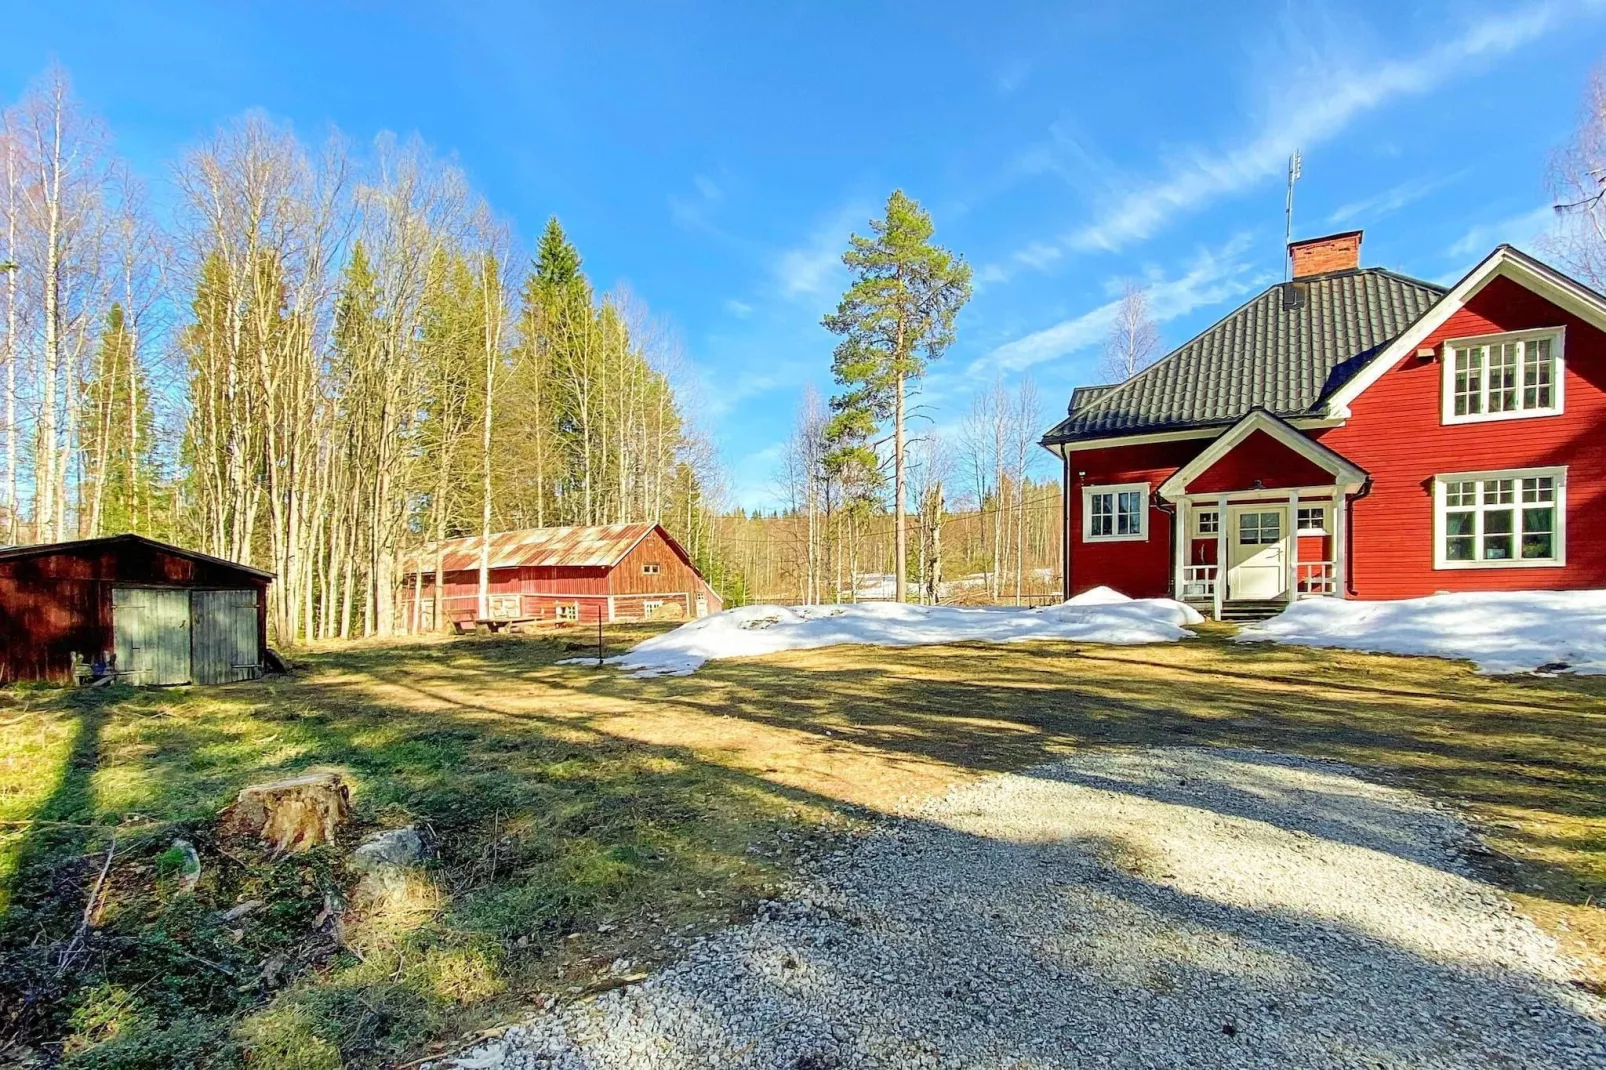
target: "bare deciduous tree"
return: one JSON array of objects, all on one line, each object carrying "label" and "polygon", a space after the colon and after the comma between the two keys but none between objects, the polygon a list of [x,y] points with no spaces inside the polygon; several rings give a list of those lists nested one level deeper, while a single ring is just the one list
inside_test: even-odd
[{"label": "bare deciduous tree", "polygon": [[1115,316],[1100,357],[1099,374],[1106,383],[1124,381],[1153,363],[1159,356],[1159,336],[1149,308],[1146,291],[1128,280],[1116,305]]},{"label": "bare deciduous tree", "polygon": [[1568,269],[1598,289],[1606,285],[1606,65],[1594,71],[1587,86],[1577,125],[1569,141],[1552,155],[1547,182],[1556,206],[1558,227],[1544,242]]}]

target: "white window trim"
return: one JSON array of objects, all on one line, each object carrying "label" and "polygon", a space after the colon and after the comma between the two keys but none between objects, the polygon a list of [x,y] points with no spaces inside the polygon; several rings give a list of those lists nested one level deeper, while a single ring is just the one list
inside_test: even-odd
[{"label": "white window trim", "polygon": [[[1566,567],[1566,466],[1435,474],[1433,484],[1434,528],[1434,570],[1553,568]],[[1548,476],[1554,479],[1555,529],[1553,533],[1555,557],[1539,560],[1516,557],[1506,560],[1451,561],[1445,556],[1446,522],[1445,485],[1453,482],[1504,479],[1520,480]],[[1519,485],[1513,508],[1520,511],[1522,507]],[[1514,543],[1520,554],[1520,530],[1513,533]]]},{"label": "white window trim", "polygon": [[[1484,423],[1518,419],[1531,419],[1562,415],[1564,411],[1565,351],[1565,326],[1447,339],[1441,346],[1441,424],[1448,425]],[[1485,411],[1477,414],[1459,415],[1454,413],[1455,392],[1454,387],[1455,367],[1454,350],[1458,347],[1547,338],[1552,338],[1552,406],[1540,409],[1521,409],[1492,413]],[[1488,369],[1486,360],[1482,375],[1482,388],[1485,401],[1488,395]],[[1522,363],[1518,361],[1518,385],[1519,399],[1522,389]]]},{"label": "white window trim", "polygon": [[[1192,513],[1192,537],[1198,539],[1215,539],[1219,532],[1221,521],[1220,511],[1215,505],[1207,506],[1195,506]],[[1205,514],[1215,515],[1217,526],[1215,530],[1205,531],[1202,527],[1202,520]]]},{"label": "white window trim", "polygon": [[[1146,482],[1101,485],[1085,485],[1082,489],[1082,539],[1083,543],[1145,542],[1149,540],[1150,523],[1149,514],[1153,508],[1150,499],[1150,484]],[[1142,508],[1139,514],[1141,533],[1124,535],[1119,534],[1095,536],[1091,534],[1092,520],[1091,498],[1095,494],[1119,494],[1124,492],[1137,492],[1141,494]]]},{"label": "white window trim", "polygon": [[[1309,504],[1302,502],[1296,507],[1294,519],[1295,532],[1296,536],[1307,537],[1326,536],[1328,532],[1328,526],[1331,510],[1325,503],[1319,504]],[[1319,510],[1323,519],[1323,528],[1309,528],[1300,526],[1298,519],[1298,511]]]}]

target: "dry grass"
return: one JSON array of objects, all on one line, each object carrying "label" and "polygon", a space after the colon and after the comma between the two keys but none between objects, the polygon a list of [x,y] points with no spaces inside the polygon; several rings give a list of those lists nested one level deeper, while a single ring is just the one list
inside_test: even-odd
[{"label": "dry grass", "polygon": [[[0,715],[0,818],[175,822],[202,839],[212,810],[244,782],[314,765],[340,768],[354,780],[363,828],[420,820],[436,830],[443,849],[432,874],[440,900],[400,929],[376,923],[351,937],[368,961],[337,954],[304,963],[298,982],[276,996],[264,991],[220,1014],[247,1017],[231,1041],[313,1066],[320,1058],[368,1064],[502,1014],[523,1000],[596,982],[616,954],[647,962],[666,952],[665,929],[732,918],[777,875],[796,836],[844,805],[886,812],[956,781],[1029,765],[1086,745],[1154,743],[1247,746],[1337,758],[1463,806],[1486,833],[1488,874],[1606,975],[1606,824],[1606,680],[1481,677],[1457,662],[1226,643],[1226,629],[1208,626],[1199,641],[1131,649],[1060,643],[828,649],[709,664],[692,677],[638,681],[586,665],[560,665],[562,637],[471,638],[309,651],[293,680],[202,691],[27,697],[33,707]],[[78,873],[62,885],[81,910],[82,860],[100,842],[89,836],[46,837],[41,829],[13,844],[13,888],[30,872]],[[386,1016],[422,1015],[427,1028],[383,1025]],[[243,891],[223,878],[209,893],[223,901]],[[642,636],[641,628],[610,632],[615,648]]]}]

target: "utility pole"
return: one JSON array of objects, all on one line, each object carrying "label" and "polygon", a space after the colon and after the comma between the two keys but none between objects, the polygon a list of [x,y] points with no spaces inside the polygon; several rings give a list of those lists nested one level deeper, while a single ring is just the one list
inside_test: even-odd
[{"label": "utility pole", "polygon": [[1301,177],[1302,158],[1300,152],[1297,148],[1289,158],[1285,211],[1285,282],[1291,278],[1291,258],[1288,252],[1288,246],[1292,240],[1292,216],[1294,200],[1294,184]]}]

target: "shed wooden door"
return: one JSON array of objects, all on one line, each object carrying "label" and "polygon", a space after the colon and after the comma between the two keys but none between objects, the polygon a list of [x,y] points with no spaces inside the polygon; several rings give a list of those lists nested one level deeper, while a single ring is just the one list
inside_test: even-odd
[{"label": "shed wooden door", "polygon": [[190,620],[190,598],[187,589],[115,588],[113,592],[113,621],[117,671],[126,682],[148,685],[168,685],[189,683],[191,679]]},{"label": "shed wooden door", "polygon": [[260,675],[257,594],[254,590],[197,590],[192,592],[192,617],[193,621],[192,658],[195,682],[202,684],[218,684],[253,679]]}]

